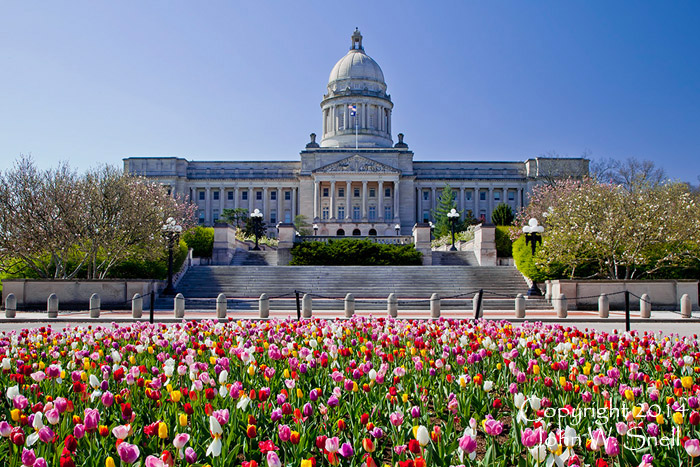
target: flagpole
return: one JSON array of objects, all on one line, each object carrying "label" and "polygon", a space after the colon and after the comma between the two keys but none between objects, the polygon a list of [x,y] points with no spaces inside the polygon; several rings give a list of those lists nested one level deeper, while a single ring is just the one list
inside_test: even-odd
[{"label": "flagpole", "polygon": [[355,114],[354,119],[355,117],[356,136],[356,151],[358,148],[358,125],[357,112],[355,109]]}]

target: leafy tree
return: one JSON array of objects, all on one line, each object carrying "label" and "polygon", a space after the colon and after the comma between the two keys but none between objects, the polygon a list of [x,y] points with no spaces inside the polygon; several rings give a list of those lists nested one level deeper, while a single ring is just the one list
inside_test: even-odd
[{"label": "leafy tree", "polygon": [[248,217],[245,224],[244,228],[244,232],[245,236],[249,237],[253,237],[257,235],[258,238],[265,236],[267,230],[267,226],[264,221],[262,217],[256,219],[255,217]]},{"label": "leafy tree", "polygon": [[300,214],[300,215],[295,216],[294,221],[295,230],[302,236],[307,236],[312,234],[311,225],[308,220],[306,216]]},{"label": "leafy tree", "polygon": [[[450,218],[446,215],[453,209],[457,208],[455,197],[455,193],[447,183],[444,187],[439,198],[437,208],[433,211],[433,215],[435,222],[434,237],[439,238],[451,234],[451,230],[452,228]],[[455,232],[462,231],[465,225],[463,212],[459,211],[460,215],[455,226]]]},{"label": "leafy tree", "polygon": [[506,226],[512,224],[515,218],[512,208],[508,205],[504,203],[499,203],[501,204],[497,205],[492,214],[492,221],[494,225],[501,226]]},{"label": "leafy tree", "polygon": [[189,248],[193,248],[193,256],[202,257],[211,257],[213,252],[214,232],[214,228],[200,226],[196,226],[183,234],[183,239]]},{"label": "leafy tree", "polygon": [[236,208],[234,209],[223,209],[221,217],[225,222],[238,228],[244,225],[248,216],[248,210],[244,208]]}]

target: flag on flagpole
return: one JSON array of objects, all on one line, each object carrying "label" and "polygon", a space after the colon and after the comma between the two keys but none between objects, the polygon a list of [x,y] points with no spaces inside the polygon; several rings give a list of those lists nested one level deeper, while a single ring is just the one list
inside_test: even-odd
[{"label": "flag on flagpole", "polygon": [[354,117],[355,115],[356,117],[356,105],[348,105],[348,107],[350,111],[350,116]]}]

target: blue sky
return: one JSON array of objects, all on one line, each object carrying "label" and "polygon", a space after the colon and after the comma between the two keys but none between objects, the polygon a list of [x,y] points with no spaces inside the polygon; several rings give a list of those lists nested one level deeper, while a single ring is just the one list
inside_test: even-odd
[{"label": "blue sky", "polygon": [[47,2],[5,1],[0,6],[0,169],[8,168],[20,153],[31,154],[43,168],[65,159],[80,170],[102,163],[119,164],[126,156],[175,155],[197,160],[296,160],[311,132],[321,133],[320,103],[332,65],[349,49],[351,33],[357,25],[363,33],[365,50],[382,66],[394,104],[393,133],[403,132],[416,160],[522,160],[534,156],[551,154],[650,159],[664,167],[671,176],[696,182],[700,171],[700,2],[509,2],[505,1],[411,2],[355,2],[255,2],[193,1]]}]

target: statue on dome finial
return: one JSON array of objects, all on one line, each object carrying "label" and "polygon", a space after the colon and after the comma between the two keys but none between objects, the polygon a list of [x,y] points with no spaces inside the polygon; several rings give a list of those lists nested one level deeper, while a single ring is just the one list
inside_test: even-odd
[{"label": "statue on dome finial", "polygon": [[359,30],[360,29],[356,27],[356,28],[351,38],[352,39],[351,48],[350,50],[364,50],[362,44],[362,36]]},{"label": "statue on dome finial", "polygon": [[318,148],[320,147],[318,143],[315,141],[317,136],[315,133],[311,133],[310,136],[310,142],[306,144],[305,148]]},{"label": "statue on dome finial", "polygon": [[399,141],[393,146],[396,148],[408,148],[408,145],[403,141],[404,137],[404,135],[403,133],[399,133],[397,136]]}]

